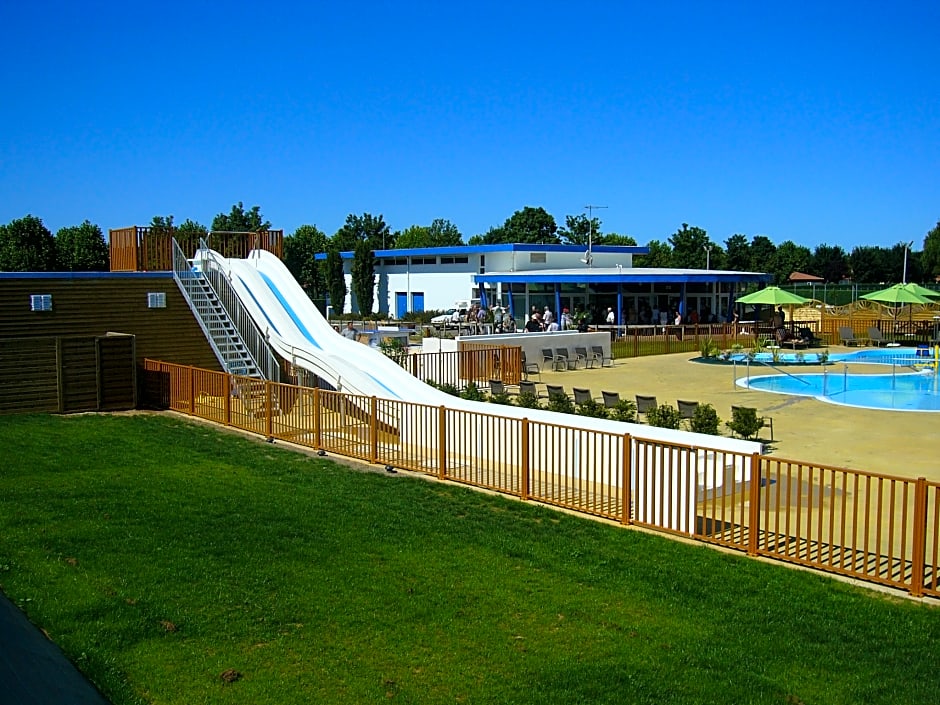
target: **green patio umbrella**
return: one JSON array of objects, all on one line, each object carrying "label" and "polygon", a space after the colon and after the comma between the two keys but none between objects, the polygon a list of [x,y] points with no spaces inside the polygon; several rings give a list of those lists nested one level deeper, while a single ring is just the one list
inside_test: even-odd
[{"label": "green patio umbrella", "polygon": [[[886,303],[891,303],[895,305],[895,311],[894,316],[896,323],[900,312],[900,306],[903,304],[928,304],[933,302],[925,296],[918,293],[910,288],[911,284],[903,284],[899,283],[885,289],[863,295],[859,298]],[[909,309],[911,322],[913,313],[912,309]]]},{"label": "green patio umbrella", "polygon": [[740,297],[735,300],[735,303],[777,306],[787,305],[789,308],[789,318],[792,326],[793,317],[792,312],[792,306],[806,303],[811,300],[782,289],[777,286],[768,286],[763,289],[757,291]]},{"label": "green patio umbrella", "polygon": [[769,286],[755,292],[736,298],[735,303],[771,305],[775,306],[782,305],[794,305],[806,303],[811,300],[782,289],[777,286]]},{"label": "green patio umbrella", "polygon": [[924,287],[916,283],[912,282],[902,285],[907,289],[916,293],[925,298],[934,297],[940,297],[940,292]]},{"label": "green patio umbrella", "polygon": [[896,284],[888,288],[867,294],[862,295],[860,298],[886,303],[901,304],[925,304],[932,303],[931,300],[911,289],[909,284]]}]

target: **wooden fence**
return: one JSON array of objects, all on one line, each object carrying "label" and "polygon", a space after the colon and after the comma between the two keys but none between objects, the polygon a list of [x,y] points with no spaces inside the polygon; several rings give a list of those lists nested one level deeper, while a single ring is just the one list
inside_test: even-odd
[{"label": "wooden fence", "polygon": [[389,465],[621,522],[691,537],[701,541],[905,590],[916,596],[940,596],[937,570],[940,551],[940,483],[890,476],[778,458],[648,440],[634,436],[502,416],[261,381],[147,359],[143,387],[146,401],[155,407],[170,409],[265,436],[372,463]]},{"label": "wooden fence", "polygon": [[111,271],[173,271],[172,242],[174,236],[187,258],[192,258],[199,247],[200,236],[205,240],[209,246],[226,257],[245,258],[252,249],[264,249],[281,258],[283,245],[283,230],[275,230],[244,233],[220,232],[188,234],[179,232],[174,228],[159,228],[133,226],[119,229],[110,229],[109,234]]}]

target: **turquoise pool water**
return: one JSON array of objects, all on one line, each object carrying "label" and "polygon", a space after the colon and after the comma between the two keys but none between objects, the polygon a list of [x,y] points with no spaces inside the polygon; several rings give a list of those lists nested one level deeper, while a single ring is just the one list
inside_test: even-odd
[{"label": "turquoise pool water", "polygon": [[[752,376],[736,380],[737,384],[750,389],[782,394],[813,397],[829,403],[865,408],[887,410],[929,412],[940,412],[940,377],[931,369],[916,371],[911,367],[897,367],[889,374],[850,374],[847,364],[819,373],[803,374],[793,367],[787,369],[784,374]],[[876,362],[870,359],[839,360],[839,362]],[[925,358],[914,358],[909,364],[927,362]],[[894,361],[888,361],[884,364],[900,364]]]}]

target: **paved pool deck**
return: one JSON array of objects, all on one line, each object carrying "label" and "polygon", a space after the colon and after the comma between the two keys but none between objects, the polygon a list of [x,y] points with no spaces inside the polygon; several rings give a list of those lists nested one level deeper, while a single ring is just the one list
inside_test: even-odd
[{"label": "paved pool deck", "polygon": [[[633,399],[634,395],[655,395],[659,402],[675,405],[678,398],[712,404],[720,417],[723,435],[729,433],[723,422],[731,418],[731,405],[756,407],[760,414],[773,417],[775,442],[770,445],[769,454],[788,459],[910,478],[924,477],[940,483],[940,413],[872,410],[835,405],[810,398],[753,391],[736,386],[734,382],[735,367],[696,363],[697,352],[615,360],[615,367],[542,372],[542,382],[562,384],[569,393],[572,387],[587,387],[599,400],[601,390],[618,391],[622,398]],[[849,372],[887,372],[890,366],[853,364],[848,366]],[[813,373],[822,372],[821,365],[784,368],[789,372],[797,370]],[[843,363],[826,366],[831,374],[842,373]],[[859,349],[830,346],[830,353],[851,352]],[[753,374],[776,374],[774,370],[763,366]],[[745,377],[745,367],[738,364],[737,377]],[[768,439],[766,428],[761,439]]]}]

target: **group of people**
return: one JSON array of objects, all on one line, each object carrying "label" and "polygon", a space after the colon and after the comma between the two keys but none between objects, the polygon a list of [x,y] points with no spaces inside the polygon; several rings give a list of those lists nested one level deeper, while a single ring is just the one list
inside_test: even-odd
[{"label": "group of people", "polygon": [[525,332],[555,332],[576,329],[568,308],[564,308],[560,316],[556,317],[547,305],[540,314],[536,306],[533,306],[524,328]]}]

